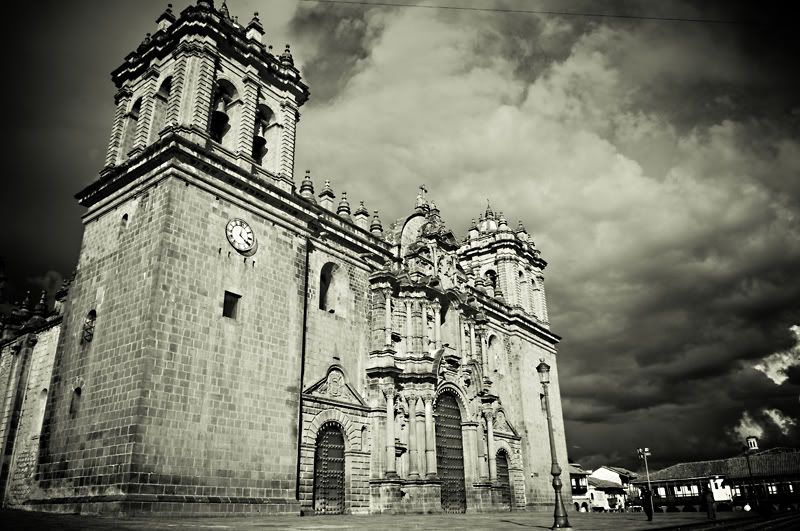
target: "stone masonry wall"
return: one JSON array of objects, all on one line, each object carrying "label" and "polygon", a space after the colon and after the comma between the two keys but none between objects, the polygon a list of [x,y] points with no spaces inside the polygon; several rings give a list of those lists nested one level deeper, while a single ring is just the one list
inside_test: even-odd
[{"label": "stone masonry wall", "polygon": [[39,441],[58,340],[61,329],[59,322],[37,334],[37,343],[33,348],[29,359],[30,369],[25,387],[19,422],[6,492],[6,504],[17,505],[29,498],[36,485],[34,481],[39,451]]}]

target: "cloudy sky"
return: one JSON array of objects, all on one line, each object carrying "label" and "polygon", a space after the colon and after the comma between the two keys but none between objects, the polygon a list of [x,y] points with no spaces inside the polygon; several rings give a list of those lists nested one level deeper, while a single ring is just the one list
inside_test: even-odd
[{"label": "cloudy sky", "polygon": [[[477,0],[426,4],[658,17],[741,21],[737,24],[334,4],[293,0],[229,0],[231,11],[244,23],[258,10],[270,41],[279,49],[288,41],[312,93],[299,124],[296,177],[309,168],[318,186],[327,178],[336,190],[379,210],[386,222],[411,208],[418,185],[425,182],[450,226],[461,236],[488,201],[514,223],[521,218],[550,264],[546,273],[552,328],[563,337],[559,364],[570,455],[587,467],[612,463],[636,469],[635,447],[650,446],[655,467],[683,460],[725,456],[741,451],[745,434],[760,435],[763,447],[796,444],[800,439],[800,91],[796,61],[800,54],[797,32],[779,3],[604,1]],[[0,211],[0,251],[17,295],[27,286],[54,285],[75,266],[81,236],[80,209],[71,197],[101,169],[113,113],[113,88],[108,75],[154,26],[166,2],[15,2],[5,7],[4,162]],[[189,3],[174,0],[176,12]]]}]

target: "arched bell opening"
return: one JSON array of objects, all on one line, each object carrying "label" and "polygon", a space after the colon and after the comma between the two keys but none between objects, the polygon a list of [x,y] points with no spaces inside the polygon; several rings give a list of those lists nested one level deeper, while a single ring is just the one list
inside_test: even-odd
[{"label": "arched bell opening", "polygon": [[260,165],[264,162],[266,156],[274,147],[271,141],[276,121],[274,112],[265,105],[262,104],[257,106],[255,122],[254,135],[251,155],[256,162]]},{"label": "arched bell opening", "polygon": [[462,416],[457,397],[451,392],[444,392],[437,397],[434,407],[437,470],[441,483],[441,503],[443,511],[447,513],[464,513],[466,509],[466,498],[464,460],[464,449],[462,433]]},{"label": "arched bell opening", "polygon": [[166,123],[166,117],[169,97],[172,89],[172,77],[170,76],[163,80],[159,88],[154,97],[153,106],[153,114],[150,137],[150,143],[157,140]]},{"label": "arched bell opening", "polygon": [[341,426],[337,422],[329,421],[321,426],[316,438],[314,464],[313,506],[315,514],[343,514],[345,509],[345,448],[344,433]]},{"label": "arched bell opening", "polygon": [[225,144],[231,130],[232,116],[231,117],[232,106],[237,94],[235,87],[228,80],[221,79],[217,81],[212,102],[212,109],[209,124],[209,132],[211,139],[220,144]]}]

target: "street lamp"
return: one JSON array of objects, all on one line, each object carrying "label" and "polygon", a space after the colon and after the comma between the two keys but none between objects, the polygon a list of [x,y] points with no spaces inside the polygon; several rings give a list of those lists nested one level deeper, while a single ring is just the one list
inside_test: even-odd
[{"label": "street lamp", "polygon": [[648,490],[650,494],[650,498],[651,514],[654,514],[653,498],[653,494],[650,481],[649,474],[649,470],[647,461],[647,457],[651,455],[650,449],[646,447],[644,448],[638,448],[637,451],[639,458],[644,460],[646,471],[647,482],[648,486]]},{"label": "street lamp", "polygon": [[551,529],[571,529],[561,495],[562,483],[560,477],[561,469],[557,461],[549,400],[548,390],[550,366],[545,363],[544,360],[540,360],[540,364],[536,367],[543,390],[548,428],[551,458],[552,459],[551,472],[553,478],[552,482],[555,494],[554,524]]}]

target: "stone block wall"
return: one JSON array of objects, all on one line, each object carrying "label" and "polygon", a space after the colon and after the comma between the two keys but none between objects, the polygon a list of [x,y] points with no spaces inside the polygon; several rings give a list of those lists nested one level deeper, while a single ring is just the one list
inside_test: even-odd
[{"label": "stone block wall", "polygon": [[6,488],[6,497],[4,502],[10,505],[19,505],[31,496],[36,486],[36,468],[38,460],[40,437],[57,345],[60,332],[60,318],[49,327],[35,334],[36,344],[31,348],[29,361],[30,367],[26,382],[20,382],[24,387],[24,397],[21,405],[19,421],[16,431],[16,438],[11,459]]}]

